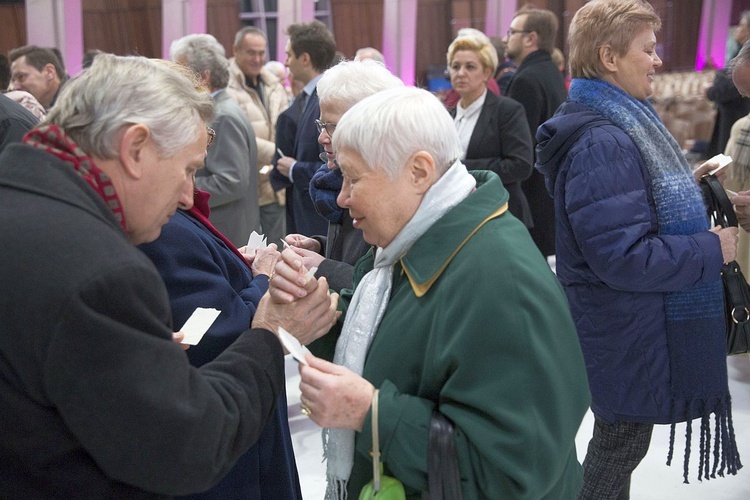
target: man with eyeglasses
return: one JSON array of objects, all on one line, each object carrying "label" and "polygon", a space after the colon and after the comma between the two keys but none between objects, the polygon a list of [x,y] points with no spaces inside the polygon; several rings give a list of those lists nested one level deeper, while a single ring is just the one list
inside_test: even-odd
[{"label": "man with eyeglasses", "polygon": [[[507,95],[521,103],[524,107],[534,145],[537,127],[551,117],[567,96],[564,77],[551,59],[558,28],[558,19],[552,11],[541,9],[522,9],[515,14],[506,35],[506,56],[516,64],[518,68],[508,88]],[[522,183],[522,188],[529,202],[534,223],[530,230],[533,240],[546,258],[555,254],[554,219],[554,205],[545,188],[543,175],[534,170],[530,178]]]},{"label": "man with eyeglasses", "polygon": [[226,91],[242,108],[254,130],[257,148],[258,196],[261,228],[268,240],[276,242],[286,234],[284,200],[284,190],[275,191],[271,185],[269,177],[272,161],[276,150],[275,141],[275,131],[278,118],[288,107],[288,97],[282,82],[264,66],[266,62],[267,40],[266,34],[259,28],[252,26],[245,26],[236,33],[229,69],[230,76]]}]

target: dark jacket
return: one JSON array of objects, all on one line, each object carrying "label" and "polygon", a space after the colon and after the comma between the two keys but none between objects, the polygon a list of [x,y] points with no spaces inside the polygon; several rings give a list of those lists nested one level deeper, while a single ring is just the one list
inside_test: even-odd
[{"label": "dark jacket", "polygon": [[326,237],[317,236],[313,237],[320,242],[325,259],[319,264],[316,277],[325,276],[331,289],[338,292],[344,289],[353,289],[353,277],[354,265],[372,246],[363,239],[362,231],[355,229],[347,209],[343,215],[341,223],[329,223]]},{"label": "dark jacket", "polygon": [[[222,312],[199,343],[186,351],[192,365],[199,367],[213,360],[234,342],[249,326],[258,304],[268,287],[268,275],[259,275],[254,279],[248,266],[216,236],[194,217],[181,210],[162,228],[161,236],[151,243],[138,246],[155,264],[166,285],[172,310],[173,323],[177,329],[184,324],[197,307],[214,307]],[[204,494],[194,495],[196,499],[223,499],[264,500],[281,498],[291,500],[301,497],[288,422],[286,396],[282,393],[273,416],[264,429],[257,442],[238,461],[229,473],[216,485]]]},{"label": "dark jacket", "polygon": [[706,90],[706,97],[715,103],[717,112],[713,131],[709,146],[708,156],[710,157],[723,152],[729,139],[732,125],[739,119],[747,115],[750,111],[750,99],[742,96],[735,86],[730,73],[725,69],[716,72],[712,86]]},{"label": "dark jacket", "polygon": [[[538,127],[553,115],[560,104],[565,101],[567,94],[563,75],[551,59],[550,53],[539,50],[526,56],[517,70],[510,84],[507,95],[521,103],[524,107],[531,136],[535,138]],[[527,180],[522,183],[522,187],[531,208],[534,225],[530,230],[534,241],[545,256],[554,255],[554,203],[547,193],[542,176],[535,171]]]},{"label": "dark jacket", "polygon": [[4,95],[0,94],[0,153],[10,144],[16,142],[20,142],[24,135],[38,123],[38,119],[30,112],[22,106]]},{"label": "dark jacket", "polygon": [[[470,139],[464,163],[468,170],[489,170],[498,174],[510,196],[509,201],[509,211],[528,227],[532,226],[532,217],[528,202],[521,188],[521,183],[532,174],[533,156],[532,140],[524,119],[524,109],[518,102],[506,97],[497,96],[490,92],[486,92],[485,101]],[[450,112],[454,118],[456,114],[455,107]]]},{"label": "dark jacket", "polygon": [[[324,150],[317,140],[318,134],[315,121],[320,115],[319,100],[315,90],[309,98],[301,115],[296,123],[293,147],[293,152],[282,150],[286,155],[293,157],[297,160],[292,171],[293,182],[279,172],[276,165],[270,175],[271,183],[275,191],[286,187],[287,234],[296,233],[311,236],[326,233],[328,223],[326,219],[319,215],[315,209],[309,193],[309,184],[314,174],[323,162],[319,157]],[[295,108],[294,102],[289,109],[280,115],[277,125],[277,146],[283,134],[289,134],[291,128],[288,121],[294,121],[293,114],[298,112]],[[281,118],[282,116],[292,114],[289,120]],[[277,153],[274,159],[274,166],[279,158]]]},{"label": "dark jacket", "polygon": [[718,280],[723,260],[719,238],[708,231],[687,236],[659,234],[650,176],[638,148],[625,132],[581,104],[567,101],[538,131],[537,168],[545,177],[556,207],[557,275],[566,292],[586,361],[592,397],[592,412],[607,423],[617,420],[646,423],[668,423],[670,419],[670,364],[666,330],[665,293]]},{"label": "dark jacket", "polygon": [[181,347],[171,340],[173,328],[167,293],[158,271],[143,253],[133,247],[105,203],[69,166],[49,154],[26,145],[11,145],[0,157],[0,244],[4,258],[0,270],[0,447],[0,498],[152,498],[203,491],[220,479],[260,436],[284,387],[283,351],[273,333],[260,329],[244,334],[214,361],[199,368],[190,366]]}]

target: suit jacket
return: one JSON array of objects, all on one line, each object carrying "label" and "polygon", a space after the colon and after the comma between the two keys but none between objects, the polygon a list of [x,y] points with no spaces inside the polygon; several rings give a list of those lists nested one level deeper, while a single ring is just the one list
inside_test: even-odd
[{"label": "suit jacket", "polygon": [[260,216],[258,196],[257,155],[257,147],[254,131],[241,108],[222,90],[214,97],[217,114],[212,126],[216,132],[215,142],[208,149],[205,168],[198,171],[196,175],[196,187],[211,194],[209,205],[211,209],[210,221],[236,246],[245,246],[251,231],[260,231]]},{"label": "suit jacket", "polygon": [[[553,115],[559,106],[565,101],[567,94],[564,77],[552,60],[550,54],[544,51],[538,50],[528,55],[518,68],[509,86],[507,95],[523,105],[534,145],[536,145],[536,132],[539,126]],[[531,208],[534,224],[530,231],[533,239],[542,253],[546,256],[555,255],[554,220],[554,204],[546,189],[544,177],[535,170],[530,177],[521,184]]]},{"label": "suit jacket", "polygon": [[[328,221],[317,213],[309,193],[309,185],[313,176],[322,163],[319,157],[324,150],[317,140],[318,136],[315,120],[320,116],[319,100],[316,89],[309,98],[297,123],[293,151],[282,150],[285,154],[293,156],[297,160],[292,171],[293,182],[278,171],[276,164],[278,160],[278,153],[274,160],[274,168],[271,174],[271,182],[274,189],[286,188],[287,232],[302,234],[308,236],[323,234],[327,231]],[[293,115],[296,111],[289,111],[290,115],[282,119],[288,112],[282,113],[277,122],[277,146],[279,143],[281,134],[290,132],[288,120],[293,120]],[[293,102],[290,110],[296,107]]]},{"label": "suit jacket", "polygon": [[[470,139],[464,162],[468,170],[490,170],[498,174],[510,195],[508,210],[528,227],[532,226],[532,217],[528,202],[521,188],[521,182],[531,176],[533,159],[532,139],[524,120],[525,115],[523,107],[517,102],[509,98],[499,96],[487,91],[485,101]],[[450,110],[451,116],[456,117],[456,107]]]},{"label": "suit jacket", "polygon": [[728,142],[733,124],[750,112],[750,99],[743,97],[736,88],[728,71],[726,69],[717,71],[712,85],[706,92],[707,98],[715,103],[717,111],[714,128],[709,145],[708,155],[710,157],[723,152]]}]

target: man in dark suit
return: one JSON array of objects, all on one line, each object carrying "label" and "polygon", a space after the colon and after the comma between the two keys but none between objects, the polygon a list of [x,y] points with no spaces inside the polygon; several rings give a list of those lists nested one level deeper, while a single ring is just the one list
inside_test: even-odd
[{"label": "man in dark suit", "polygon": [[[519,66],[509,86],[507,95],[521,103],[525,109],[529,127],[535,145],[537,128],[554,114],[559,105],[565,101],[567,95],[564,78],[551,58],[558,27],[558,20],[552,11],[541,9],[522,9],[515,14],[507,34],[507,57]],[[544,178],[538,171],[533,171],[530,178],[523,182],[522,187],[530,205],[533,219],[533,226],[530,230],[533,240],[545,256],[555,255],[554,218],[554,205],[544,186]]]},{"label": "man in dark suit", "polygon": [[[300,23],[291,25],[286,29],[289,36],[286,46],[286,64],[292,76],[304,83],[304,87],[290,107],[297,109],[289,113],[299,113],[292,151],[281,150],[284,156],[277,156],[274,169],[271,174],[271,183],[275,190],[286,188],[287,232],[310,236],[326,233],[328,221],[317,213],[309,193],[309,185],[313,176],[322,163],[319,156],[324,150],[317,141],[318,135],[315,121],[320,115],[316,86],[323,73],[330,65],[335,54],[336,46],[333,36],[323,23],[316,21],[309,23]],[[286,140],[278,134],[288,133],[293,128],[283,125],[284,131],[277,124],[277,145]]]},{"label": "man in dark suit", "polygon": [[[736,121],[750,113],[750,99],[740,94],[732,79],[731,71],[726,68],[717,71],[712,85],[706,89],[706,97],[716,105],[717,112],[713,131],[708,150],[708,158],[723,152],[729,139],[732,126]],[[740,22],[733,34],[734,39],[741,48],[750,38],[750,10],[742,12]]]}]

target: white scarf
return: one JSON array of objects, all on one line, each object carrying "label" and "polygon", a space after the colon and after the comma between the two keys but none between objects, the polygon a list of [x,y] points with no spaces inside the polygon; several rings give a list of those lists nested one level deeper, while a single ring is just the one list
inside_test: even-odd
[{"label": "white scarf", "polygon": [[[441,178],[428,190],[414,215],[387,247],[377,249],[373,269],[363,277],[354,292],[335,351],[334,363],[341,365],[361,375],[369,347],[387,307],[392,287],[393,264],[404,255],[411,247],[437,220],[467,197],[475,187],[477,181],[457,159]],[[340,428],[328,428],[323,430],[324,454],[327,464],[327,484],[326,499],[347,499],[346,487],[353,466],[355,430]]]}]

